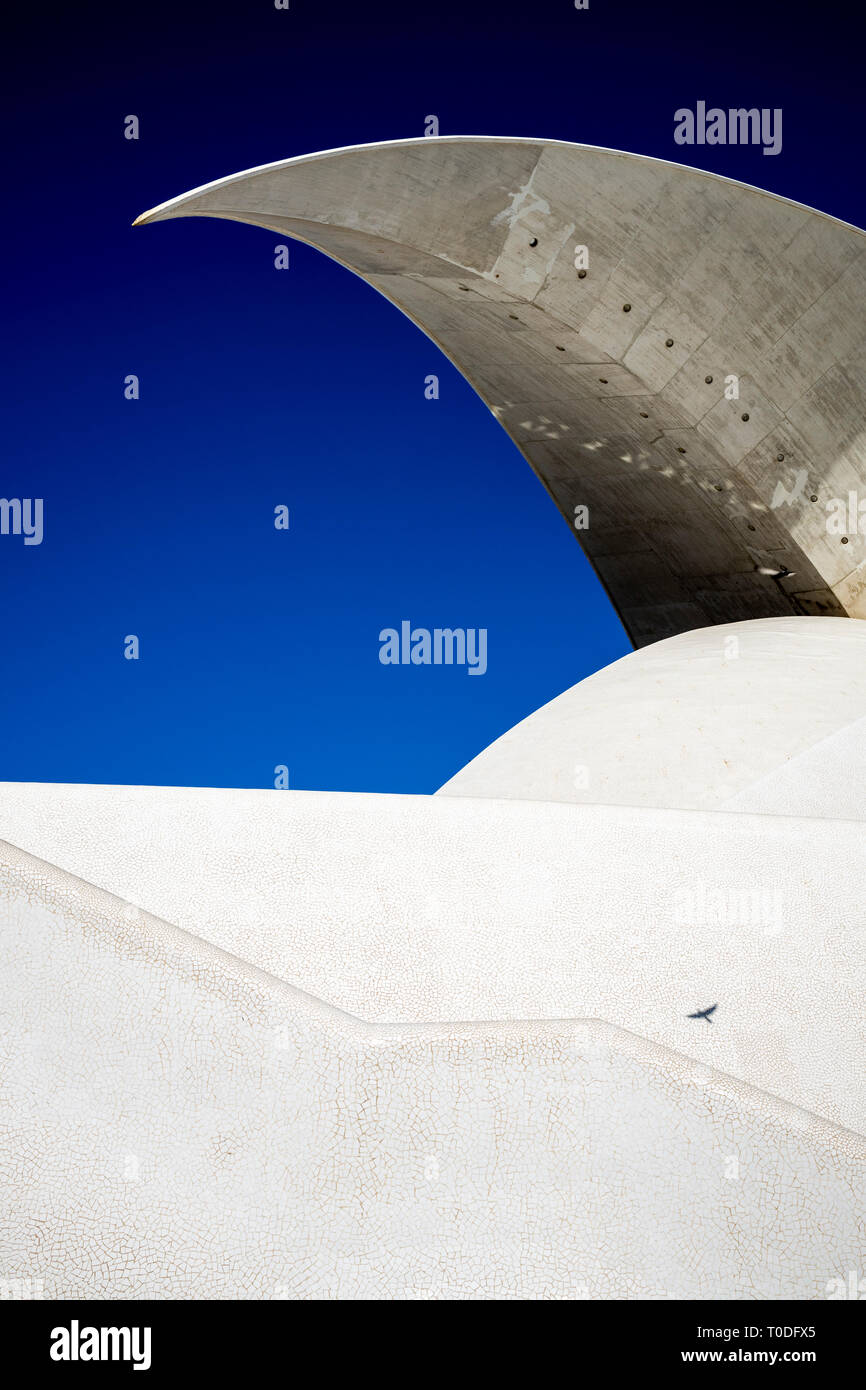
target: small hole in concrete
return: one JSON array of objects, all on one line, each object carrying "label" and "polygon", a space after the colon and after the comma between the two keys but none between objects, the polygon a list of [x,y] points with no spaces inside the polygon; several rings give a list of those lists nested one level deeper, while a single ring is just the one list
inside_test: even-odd
[{"label": "small hole in concrete", "polygon": [[608,379],[604,378],[599,378],[600,383],[603,384],[608,384]]},{"label": "small hole in concrete", "polygon": [[671,337],[665,340],[665,346],[669,348],[674,345],[674,341]]},{"label": "small hole in concrete", "polygon": [[509,314],[509,318],[516,321],[519,321],[518,316],[515,314]]},{"label": "small hole in concrete", "polygon": [[468,292],[468,287],[459,284],[458,288],[462,291]]},{"label": "small hole in concrete", "polygon": [[743,422],[748,422],[750,418],[749,413],[743,413],[741,417]]},{"label": "small hole in concrete", "polygon": [[813,494],[810,499],[813,503],[818,501],[818,496]]},{"label": "small hole in concrete", "polygon": [[649,416],[647,412],[645,412],[641,411],[640,414],[641,418],[647,419]]},{"label": "small hole in concrete", "polygon": [[713,486],[715,486],[715,490],[722,492],[723,490],[723,485],[717,484]]},{"label": "small hole in concrete", "polygon": [[529,242],[530,247],[535,247],[538,243],[538,238],[532,237]]},{"label": "small hole in concrete", "polygon": [[842,537],[841,539],[841,543],[844,544],[848,544],[848,538],[846,537]]},{"label": "small hole in concrete", "polygon": [[557,351],[564,352],[566,351],[565,347],[558,345],[557,344],[556,349]]},{"label": "small hole in concrete", "polygon": [[710,374],[705,377],[705,383],[708,384],[712,384],[713,380],[713,378]]},{"label": "small hole in concrete", "polygon": [[776,457],[776,461],[782,463],[785,459],[785,454],[780,452]]},{"label": "small hole in concrete", "polygon": [[623,312],[627,313],[631,311],[631,304],[627,303],[623,305]]},{"label": "small hole in concrete", "polygon": [[586,278],[587,272],[583,269],[578,271],[578,278],[582,279]]},{"label": "small hole in concrete", "polygon": [[753,524],[749,523],[748,522],[747,529],[751,531],[751,532],[755,532],[756,528]]},{"label": "small hole in concrete", "polygon": [[686,449],[682,446],[678,446],[677,452],[681,454],[685,454],[686,453]]}]

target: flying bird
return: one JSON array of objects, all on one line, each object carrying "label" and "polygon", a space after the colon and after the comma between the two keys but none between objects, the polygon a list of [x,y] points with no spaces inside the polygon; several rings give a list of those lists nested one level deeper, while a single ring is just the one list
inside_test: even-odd
[{"label": "flying bird", "polygon": [[719,1005],[715,1004],[706,1009],[688,1015],[687,1017],[691,1019],[705,1019],[709,1025],[713,1022],[711,1016]]}]

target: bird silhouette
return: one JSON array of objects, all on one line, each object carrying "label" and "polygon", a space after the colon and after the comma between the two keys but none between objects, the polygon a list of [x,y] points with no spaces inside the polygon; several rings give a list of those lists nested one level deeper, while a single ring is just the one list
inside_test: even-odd
[{"label": "bird silhouette", "polygon": [[719,1005],[715,1004],[706,1009],[688,1015],[687,1017],[691,1019],[704,1019],[709,1024],[713,1023],[711,1016]]}]

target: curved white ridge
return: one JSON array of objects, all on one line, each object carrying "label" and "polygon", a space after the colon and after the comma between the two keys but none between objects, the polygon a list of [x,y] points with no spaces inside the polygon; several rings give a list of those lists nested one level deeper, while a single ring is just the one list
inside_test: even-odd
[{"label": "curved white ridge", "polygon": [[[464,134],[444,134],[435,137],[438,144],[502,143],[594,151],[638,161],[644,161],[686,171],[754,192],[817,215],[866,236],[864,229],[811,206],[739,180],[735,180],[708,170],[635,152],[541,137]],[[209,181],[150,208],[135,218],[133,226],[144,225],[161,219],[163,215],[172,216],[187,202],[195,200],[201,195],[263,173],[268,173],[343,154],[419,146],[432,137],[407,137],[388,141],[368,142],[316,151],[269,162]]]},{"label": "curved white ridge", "polygon": [[639,806],[742,810],[776,814],[866,818],[866,797],[852,770],[866,755],[863,719],[866,708],[866,624],[839,619],[801,617],[760,620],[691,631],[628,655],[575,685],[505,733],[447,782],[439,794]]}]

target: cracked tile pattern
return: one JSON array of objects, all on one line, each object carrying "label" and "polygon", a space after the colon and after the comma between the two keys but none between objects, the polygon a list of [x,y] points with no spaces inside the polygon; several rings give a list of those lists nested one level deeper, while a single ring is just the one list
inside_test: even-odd
[{"label": "cracked tile pattern", "polygon": [[11,846],[0,846],[0,931],[4,963],[0,1170],[0,1276],[43,1279],[45,1297],[328,1298],[822,1297],[828,1281],[863,1267],[866,1139],[620,1029],[596,1022],[364,1024],[217,948]]},{"label": "cracked tile pattern", "polygon": [[[612,806],[576,806],[463,798],[173,788],[8,784],[0,787],[0,836],[357,1017],[381,1024],[597,1017],[866,1134],[866,1089],[861,1082],[866,1033],[862,892],[866,855],[862,823]],[[714,1025],[696,1027],[685,1015],[720,1000]]]}]

